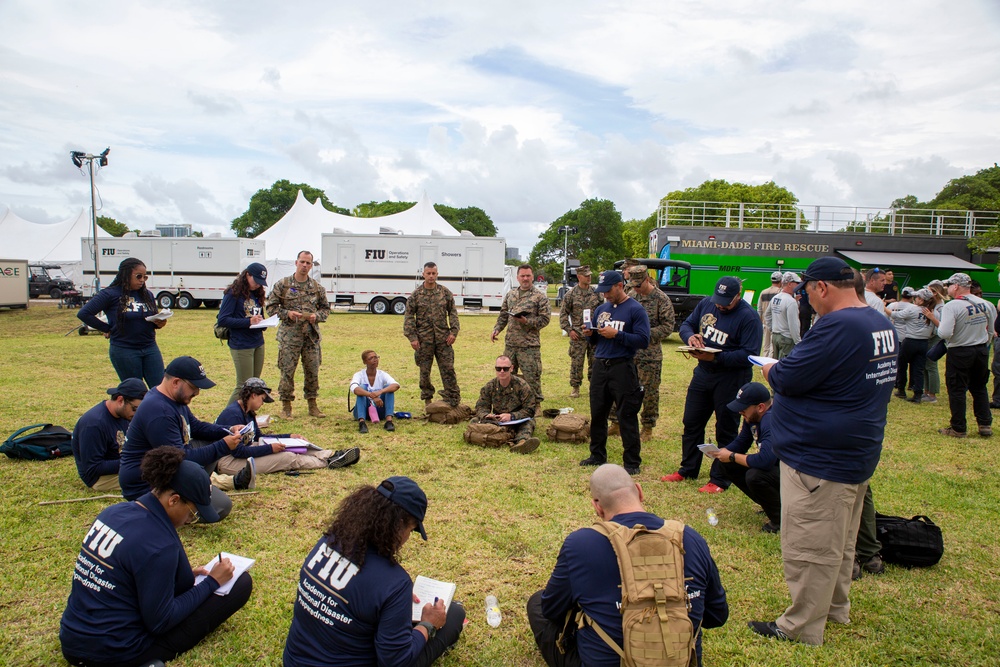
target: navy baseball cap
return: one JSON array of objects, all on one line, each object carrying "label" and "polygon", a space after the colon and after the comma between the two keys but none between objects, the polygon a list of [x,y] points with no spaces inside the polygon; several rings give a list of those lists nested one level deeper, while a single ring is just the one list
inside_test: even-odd
[{"label": "navy baseball cap", "polygon": [[394,476],[382,481],[376,488],[381,494],[392,502],[405,510],[417,520],[417,529],[423,539],[428,540],[423,524],[428,504],[426,495],[420,488],[414,480],[404,476]]},{"label": "navy baseball cap", "polygon": [[184,356],[173,359],[165,370],[165,374],[177,378],[185,380],[190,382],[200,389],[208,389],[215,386],[216,383],[207,378],[204,368],[199,361],[189,356]]},{"label": "navy baseball cap", "polygon": [[713,304],[723,306],[729,305],[734,299],[739,296],[742,286],[741,282],[738,278],[731,276],[726,276],[718,280],[714,291],[710,299]]},{"label": "navy baseball cap", "polygon": [[263,264],[255,262],[248,265],[245,270],[248,274],[252,276],[257,284],[261,286],[267,286],[267,269]]},{"label": "navy baseball cap", "polygon": [[211,481],[209,475],[202,466],[189,460],[182,460],[177,472],[170,483],[170,488],[184,499],[194,503],[200,516],[205,522],[212,523],[219,521],[219,513],[211,506]]},{"label": "navy baseball cap", "polygon": [[803,283],[811,281],[835,281],[853,279],[854,277],[853,269],[843,260],[837,257],[827,256],[818,259],[811,263],[801,275]]},{"label": "navy baseball cap", "polygon": [[757,382],[749,382],[742,386],[738,392],[735,399],[727,404],[728,409],[737,413],[751,406],[766,402],[771,399],[771,394],[765,385]]},{"label": "navy baseball cap", "polygon": [[616,270],[608,270],[601,273],[599,279],[599,280],[594,292],[601,293],[607,293],[616,284],[623,283],[624,279],[621,273]]},{"label": "navy baseball cap", "polygon": [[110,396],[120,395],[129,399],[142,399],[147,392],[146,384],[141,379],[135,378],[128,378],[120,383],[117,387],[110,388],[106,391]]}]

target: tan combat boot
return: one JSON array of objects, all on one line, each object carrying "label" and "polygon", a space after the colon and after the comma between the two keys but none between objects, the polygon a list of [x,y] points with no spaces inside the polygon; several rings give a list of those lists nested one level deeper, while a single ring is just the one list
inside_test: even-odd
[{"label": "tan combat boot", "polygon": [[652,426],[643,426],[641,431],[640,438],[641,442],[648,442],[652,439],[653,435]]},{"label": "tan combat boot", "polygon": [[292,401],[282,401],[282,408],[279,416],[283,419],[292,420]]},{"label": "tan combat boot", "polygon": [[308,411],[309,415],[313,417],[322,418],[327,417],[319,408],[317,404],[316,399],[308,399],[308,404],[309,408]]},{"label": "tan combat boot", "polygon": [[573,387],[571,392],[569,396],[571,398],[579,398],[580,396],[580,392],[579,387]]}]

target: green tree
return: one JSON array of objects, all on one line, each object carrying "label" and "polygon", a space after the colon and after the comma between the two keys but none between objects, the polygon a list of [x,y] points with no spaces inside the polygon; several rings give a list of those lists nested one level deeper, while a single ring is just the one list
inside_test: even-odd
[{"label": "green tree", "polygon": [[[622,259],[626,255],[621,214],[610,200],[587,199],[578,208],[567,212],[552,223],[540,236],[530,255],[530,263],[539,270],[545,271],[546,275],[561,276],[564,253],[564,244],[567,240],[565,233],[559,231],[560,227],[569,226],[577,230],[568,234],[568,255],[595,270],[610,268],[616,260]],[[559,266],[553,274],[551,267],[555,264]]]},{"label": "green tree", "polygon": [[[799,218],[797,207],[798,200],[789,190],[770,181],[760,185],[750,185],[742,183],[731,183],[722,179],[706,181],[699,186],[670,192],[661,201],[661,205],[668,204],[667,225],[690,225],[723,226],[727,224],[737,224],[742,214],[743,225],[758,228],[793,228]],[[712,203],[728,203],[747,204],[742,209],[738,206],[713,206]]]},{"label": "green tree", "polygon": [[434,204],[435,210],[457,230],[461,231],[466,230],[472,232],[475,236],[496,237],[498,232],[492,220],[482,209],[473,206],[462,208],[456,208],[440,204]]},{"label": "green tree", "polygon": [[625,253],[626,257],[641,258],[649,257],[649,233],[657,227],[657,214],[653,213],[645,219],[633,219],[623,223],[623,237],[625,245]]},{"label": "green tree", "polygon": [[115,237],[120,237],[129,232],[138,232],[138,230],[131,229],[123,223],[119,222],[113,218],[105,216],[97,216],[97,225],[110,234]]},{"label": "green tree", "polygon": [[409,209],[416,205],[416,202],[400,202],[388,201],[378,202],[372,201],[364,204],[360,204],[353,209],[353,215],[363,218],[370,218],[386,216],[401,212]]},{"label": "green tree", "polygon": [[268,229],[286,214],[294,204],[299,190],[301,190],[306,199],[312,203],[320,200],[324,208],[333,212],[350,215],[350,211],[332,204],[323,191],[307,184],[294,184],[286,180],[278,180],[269,188],[259,190],[251,197],[247,211],[231,221],[231,228],[241,237],[254,238]]}]

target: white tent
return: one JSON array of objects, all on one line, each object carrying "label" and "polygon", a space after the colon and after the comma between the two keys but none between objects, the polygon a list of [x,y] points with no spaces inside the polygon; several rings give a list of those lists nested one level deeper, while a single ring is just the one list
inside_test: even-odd
[{"label": "white tent", "polygon": [[[86,209],[82,209],[77,216],[57,223],[46,224],[27,221],[6,208],[0,215],[0,252],[5,258],[16,259],[26,259],[30,262],[43,262],[61,265],[69,279],[79,284],[80,270],[82,260],[81,237],[91,237],[91,219]],[[98,226],[98,237],[111,238],[109,234]]]},{"label": "white tent", "polygon": [[294,272],[294,263],[299,251],[306,250],[312,252],[317,265],[322,265],[321,248],[322,233],[333,233],[335,229],[356,234],[372,234],[387,233],[403,235],[432,235],[459,236],[458,232],[435,210],[426,193],[416,205],[407,210],[391,215],[373,218],[360,218],[327,211],[319,201],[311,205],[300,190],[292,207],[278,222],[255,238],[266,240],[266,264],[269,274],[269,283]]}]

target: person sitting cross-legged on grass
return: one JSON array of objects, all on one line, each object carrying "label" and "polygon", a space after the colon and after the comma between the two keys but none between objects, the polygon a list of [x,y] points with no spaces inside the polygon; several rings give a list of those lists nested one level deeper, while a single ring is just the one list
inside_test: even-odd
[{"label": "person sitting cross-legged on grass", "polygon": [[387,372],[378,369],[380,356],[372,350],[365,350],[361,356],[366,367],[353,375],[349,390],[358,397],[352,413],[358,422],[359,433],[368,433],[367,420],[371,406],[375,407],[379,419],[383,422],[385,431],[395,431],[393,420],[395,392],[401,387]]},{"label": "person sitting cross-legged on grass", "polygon": [[539,439],[533,436],[535,426],[534,417],[537,404],[536,395],[527,381],[512,374],[512,362],[509,357],[502,355],[495,360],[496,377],[481,388],[480,397],[475,406],[475,421],[490,421],[502,425],[506,422],[521,420],[527,420],[514,425],[506,426],[510,439],[509,443],[510,451],[518,453],[529,453],[537,449],[540,443]]},{"label": "person sitting cross-legged on grass", "polygon": [[[257,474],[325,468],[335,469],[352,465],[360,459],[360,448],[333,451],[309,449],[302,453],[288,450],[285,443],[275,441],[263,444],[241,444],[230,454],[219,459],[216,466],[220,473],[237,474],[245,465],[246,458],[254,457]],[[271,390],[261,378],[251,377],[241,386],[237,400],[229,404],[216,419],[216,424],[223,426],[253,424],[252,443],[258,443],[263,435],[257,420],[257,411],[266,403],[272,403]],[[304,439],[298,434],[293,433],[270,436],[278,438]]]}]

